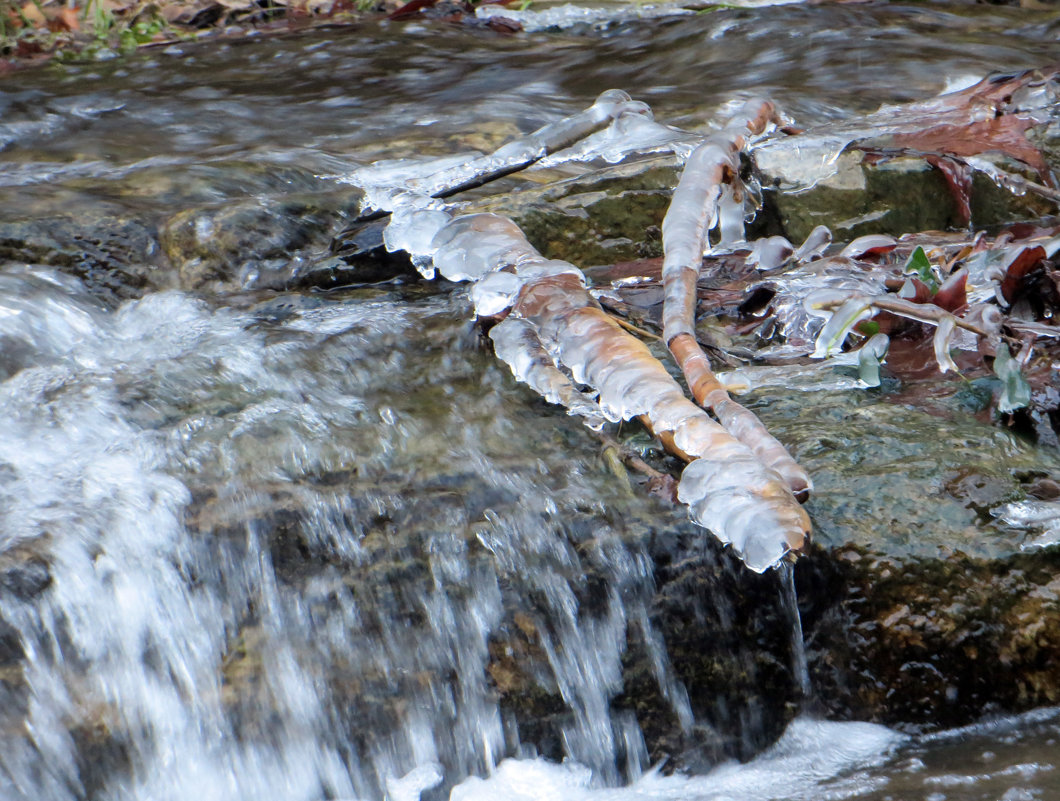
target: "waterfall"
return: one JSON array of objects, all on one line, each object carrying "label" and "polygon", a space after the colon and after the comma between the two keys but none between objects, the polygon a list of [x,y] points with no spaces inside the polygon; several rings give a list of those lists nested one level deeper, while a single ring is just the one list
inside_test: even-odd
[{"label": "waterfall", "polygon": [[[487,353],[452,346],[463,337],[459,298],[399,301],[352,297],[342,302],[292,296],[237,312],[170,291],[110,309],[99,305],[73,280],[28,272],[3,279],[0,475],[0,796],[6,799],[261,799],[293,799],[412,797],[438,781],[488,774],[505,756],[540,754],[577,760],[602,784],[633,780],[647,767],[648,752],[635,714],[611,704],[623,688],[623,659],[631,637],[645,650],[653,679],[679,727],[692,726],[690,704],[652,620],[653,566],[642,545],[624,535],[622,515],[609,511],[607,471],[595,471],[593,456],[555,438],[582,436],[576,421],[538,425],[537,411],[511,399],[511,378]],[[530,708],[515,692],[543,700]],[[537,709],[551,710],[546,732]]]}]

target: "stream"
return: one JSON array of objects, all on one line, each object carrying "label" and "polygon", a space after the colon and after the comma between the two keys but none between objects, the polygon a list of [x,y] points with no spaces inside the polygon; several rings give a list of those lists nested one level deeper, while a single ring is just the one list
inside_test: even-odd
[{"label": "stream", "polygon": [[[504,34],[445,22],[371,23],[291,35],[172,45],[109,61],[57,64],[0,82],[0,603],[0,801],[518,800],[671,801],[862,799],[869,801],[1028,801],[1060,797],[1060,709],[1046,704],[980,705],[974,721],[883,713],[827,698],[849,683],[842,650],[872,628],[849,629],[829,602],[849,550],[878,559],[1022,560],[1032,533],[993,520],[987,509],[1021,498],[1027,475],[1060,477],[1060,455],[977,415],[977,386],[907,398],[893,381],[878,390],[758,391],[747,402],[812,473],[818,491],[808,506],[824,555],[779,577],[753,575],[678,509],[615,477],[590,430],[517,383],[473,325],[466,288],[416,280],[343,286],[327,243],[360,209],[353,173],[382,160],[486,150],[585,107],[610,86],[650,103],[657,119],[697,131],[735,99],[764,93],[803,126],[965,86],[989,71],[1037,68],[1057,57],[1058,13],[991,6],[857,4],[733,9]],[[801,606],[809,653],[792,647]]]}]

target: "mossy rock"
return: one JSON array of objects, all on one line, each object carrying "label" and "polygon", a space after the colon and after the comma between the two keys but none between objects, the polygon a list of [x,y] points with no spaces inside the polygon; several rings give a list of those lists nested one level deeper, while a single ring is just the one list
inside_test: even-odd
[{"label": "mossy rock", "polygon": [[673,157],[655,157],[596,170],[540,187],[525,188],[507,195],[474,203],[472,209],[492,211],[509,216],[522,228],[530,242],[546,257],[568,261],[582,267],[607,264],[662,255],[661,224],[680,174]]},{"label": "mossy rock", "polygon": [[[825,224],[838,239],[850,240],[863,235],[880,233],[898,236],[905,233],[966,227],[943,175],[921,158],[902,157],[873,162],[859,150],[851,149],[841,154],[835,164],[835,173],[806,190],[794,191],[775,188],[785,183],[785,176],[766,174],[760,178],[766,190],[766,214],[775,215],[786,236],[793,242],[802,242],[814,227]],[[972,226],[979,228],[1034,218],[1055,212],[1055,206],[1030,193],[1017,195],[997,185],[987,177],[977,173],[973,178],[970,200]],[[1017,171],[1019,165],[1005,164],[1006,169]]]}]

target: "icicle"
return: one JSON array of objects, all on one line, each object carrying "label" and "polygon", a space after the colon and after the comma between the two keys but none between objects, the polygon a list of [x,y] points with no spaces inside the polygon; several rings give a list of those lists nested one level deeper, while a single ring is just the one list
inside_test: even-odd
[{"label": "icicle", "polygon": [[504,271],[499,271],[488,274],[474,284],[470,291],[470,297],[475,309],[476,317],[491,317],[499,314],[510,307],[522,286],[523,281],[513,273]]},{"label": "icicle", "polygon": [[729,252],[745,242],[745,226],[744,221],[745,213],[742,189],[738,190],[734,180],[725,185],[718,200],[717,219],[719,239],[716,245],[711,248],[712,252]]},{"label": "icicle", "polygon": [[940,319],[937,325],[933,339],[934,354],[941,372],[945,373],[950,370],[959,373],[958,367],[950,355],[949,351],[955,328],[955,319],[951,317]]},{"label": "icicle", "polygon": [[782,236],[777,235],[756,240],[747,259],[747,264],[755,267],[759,270],[765,271],[775,269],[781,266],[794,254],[795,250],[789,240]]},{"label": "icicle", "polygon": [[527,384],[549,402],[563,405],[570,414],[583,416],[590,428],[600,429],[605,422],[598,404],[575,388],[569,378],[560,371],[546,351],[534,327],[525,320],[509,317],[491,329],[490,334],[496,355],[510,366],[516,379]]},{"label": "icicle", "polygon": [[879,332],[870,337],[857,352],[860,382],[866,387],[876,387],[880,385],[879,369],[889,349],[890,341],[888,336]]},{"label": "icicle", "polygon": [[1031,397],[1031,388],[1023,376],[1018,361],[1012,357],[1007,345],[1001,344],[997,350],[993,367],[995,373],[1002,383],[1002,388],[998,403],[998,410],[1003,413],[1010,413],[1029,404]]}]

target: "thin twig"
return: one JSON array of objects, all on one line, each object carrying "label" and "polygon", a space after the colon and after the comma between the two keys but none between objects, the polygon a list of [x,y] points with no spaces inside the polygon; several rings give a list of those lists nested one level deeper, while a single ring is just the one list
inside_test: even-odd
[{"label": "thin twig", "polygon": [[603,444],[605,448],[614,450],[628,467],[652,479],[661,479],[669,475],[652,467],[633,451],[607,434],[598,431],[597,437]]},{"label": "thin twig", "polygon": [[657,341],[662,341],[662,337],[645,329],[640,328],[627,320],[616,315],[611,315],[613,319],[622,327],[628,331],[636,334],[642,337]]},{"label": "thin twig", "polygon": [[[892,313],[922,322],[938,325],[942,320],[952,318],[957,326],[984,338],[989,338],[989,332],[950,313],[939,307],[928,304],[919,304],[899,298],[891,298],[880,296],[865,296],[865,306]],[[814,309],[831,310],[858,296],[852,295],[846,298],[829,300],[811,304]]]}]

